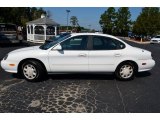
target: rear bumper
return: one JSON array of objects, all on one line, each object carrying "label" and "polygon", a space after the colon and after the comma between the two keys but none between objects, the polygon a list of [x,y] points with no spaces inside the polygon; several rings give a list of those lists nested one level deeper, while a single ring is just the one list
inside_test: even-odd
[{"label": "rear bumper", "polygon": [[17,73],[17,64],[14,65],[16,66],[11,66],[8,64],[15,64],[12,62],[10,62],[6,60],[2,60],[1,63],[1,67],[7,72],[13,73]]},{"label": "rear bumper", "polygon": [[[148,59],[150,60],[139,60],[138,63],[138,68],[139,66],[138,72],[148,71],[152,69],[155,65],[155,61],[152,59]],[[146,65],[143,65],[144,64]]]}]

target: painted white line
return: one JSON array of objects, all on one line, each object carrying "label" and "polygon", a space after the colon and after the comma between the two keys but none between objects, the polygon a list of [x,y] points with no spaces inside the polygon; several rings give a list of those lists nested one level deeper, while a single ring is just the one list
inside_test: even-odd
[{"label": "painted white line", "polygon": [[12,78],[14,79],[9,79],[3,81],[8,82],[15,80],[19,80],[20,79]]},{"label": "painted white line", "polygon": [[0,92],[6,91],[7,89],[11,87],[24,82],[25,81],[21,81],[19,82],[5,86],[1,86]]}]

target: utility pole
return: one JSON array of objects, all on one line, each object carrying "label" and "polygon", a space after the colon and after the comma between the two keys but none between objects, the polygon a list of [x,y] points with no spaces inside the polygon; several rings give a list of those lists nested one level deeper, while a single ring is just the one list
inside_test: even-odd
[{"label": "utility pole", "polygon": [[66,10],[67,14],[67,33],[68,31],[68,22],[69,14],[71,11],[70,10]]}]

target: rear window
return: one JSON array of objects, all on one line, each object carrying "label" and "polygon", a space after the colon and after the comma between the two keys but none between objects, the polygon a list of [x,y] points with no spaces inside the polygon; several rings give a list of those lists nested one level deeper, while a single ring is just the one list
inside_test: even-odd
[{"label": "rear window", "polygon": [[16,31],[17,29],[15,25],[5,24],[0,24],[0,30],[1,32],[10,31]]},{"label": "rear window", "polygon": [[160,36],[156,36],[155,38],[160,38]]},{"label": "rear window", "polygon": [[106,37],[98,36],[94,36],[93,39],[93,50],[113,50],[124,49],[125,48],[125,44],[124,44],[118,40],[112,39],[114,38]]}]

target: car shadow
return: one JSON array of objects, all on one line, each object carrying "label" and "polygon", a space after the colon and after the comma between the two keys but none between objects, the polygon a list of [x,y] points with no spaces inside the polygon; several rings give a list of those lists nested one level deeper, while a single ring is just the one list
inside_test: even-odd
[{"label": "car shadow", "polygon": [[[85,74],[81,73],[73,73],[75,74],[71,73],[73,74],[53,74],[48,76],[48,79],[57,80],[115,80],[116,78],[114,74],[110,74],[96,73],[83,73]],[[134,79],[138,78],[147,77],[151,75],[151,73],[147,71],[145,72],[141,72],[136,74],[135,76],[136,78]]]},{"label": "car shadow", "polygon": [[71,73],[73,74],[55,74],[49,75],[49,78],[53,80],[114,80],[115,78],[116,77],[112,74],[96,74],[98,73],[94,74],[96,73],[93,74],[89,73],[91,74],[87,73],[82,74],[78,73],[73,73],[75,74]]},{"label": "car shadow", "polygon": [[151,76],[150,75],[152,74],[148,71],[144,71],[146,72],[140,72],[136,74],[137,79],[138,78]]},{"label": "car shadow", "polygon": [[[45,77],[46,78],[40,81],[46,81],[50,79],[53,80],[114,80],[116,79],[114,74],[110,74],[96,73],[72,73],[68,74],[70,73],[66,74],[65,73],[63,74],[51,74]],[[138,78],[147,77],[151,75],[151,73],[147,71],[148,72],[141,72],[136,74],[136,78],[134,79]],[[22,76],[21,76],[17,74],[12,74],[12,77],[19,79],[23,79]]]},{"label": "car shadow", "polygon": [[23,79],[23,77],[16,73],[12,73],[12,77],[15,78],[19,79]]}]

